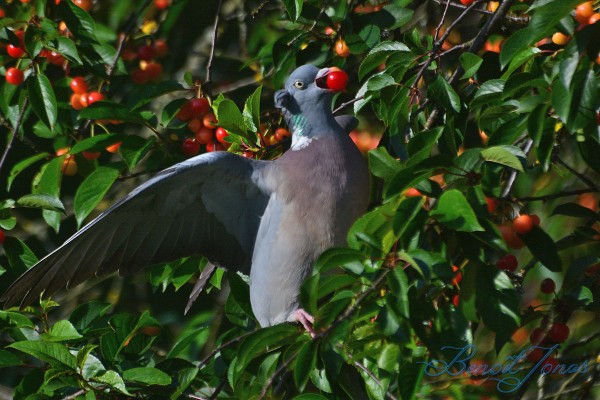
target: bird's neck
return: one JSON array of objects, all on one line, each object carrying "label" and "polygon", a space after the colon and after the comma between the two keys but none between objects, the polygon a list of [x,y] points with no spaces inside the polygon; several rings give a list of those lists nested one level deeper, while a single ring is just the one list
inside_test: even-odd
[{"label": "bird's neck", "polygon": [[316,138],[337,133],[332,130],[338,127],[332,112],[323,112],[322,110],[319,112],[311,112],[291,113],[286,116],[286,121],[289,127],[293,137],[300,138]]}]

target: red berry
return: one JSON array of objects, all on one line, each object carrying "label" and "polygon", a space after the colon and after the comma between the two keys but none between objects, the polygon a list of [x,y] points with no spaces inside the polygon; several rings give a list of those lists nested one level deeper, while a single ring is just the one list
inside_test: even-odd
[{"label": "red berry", "polygon": [[225,138],[229,136],[228,132],[223,128],[222,127],[218,127],[215,132],[215,135],[217,140],[224,145],[228,145],[232,144],[224,140]]},{"label": "red berry", "polygon": [[203,125],[201,121],[197,119],[193,119],[188,122],[188,128],[191,132],[195,133],[200,130],[201,127],[203,127]]},{"label": "red berry", "polygon": [[520,237],[518,236],[512,226],[513,225],[499,225],[498,228],[502,236],[508,247],[515,249],[519,249],[525,246]]},{"label": "red berry", "polygon": [[534,329],[531,333],[530,338],[530,342],[534,345],[540,345],[544,344],[546,338],[545,335],[544,330],[539,327]]},{"label": "red berry", "polygon": [[105,96],[102,93],[94,91],[89,93],[88,92],[87,99],[88,105],[90,105],[98,101],[100,101],[104,100]]},{"label": "red berry", "polygon": [[5,233],[4,231],[0,229],[0,244],[2,244],[5,240]]},{"label": "red berry", "polygon": [[138,57],[142,60],[149,61],[155,58],[156,54],[154,48],[150,45],[146,45],[139,48],[137,53]]},{"label": "red berry", "polygon": [[163,70],[163,65],[157,62],[146,62],[142,61],[141,63],[140,61],[140,67],[143,72],[145,72],[149,80],[152,80],[159,77],[162,74]]},{"label": "red berry", "polygon": [[198,130],[195,133],[195,137],[196,141],[200,144],[207,144],[211,143],[214,139],[214,131],[211,129],[207,128],[203,126],[200,126]]},{"label": "red berry", "polygon": [[200,144],[196,140],[191,138],[186,138],[182,144],[182,153],[187,156],[194,156],[198,154],[200,150]]},{"label": "red berry", "polygon": [[24,80],[24,72],[17,68],[13,67],[10,67],[6,72],[6,77],[5,75],[6,80],[9,84],[16,85],[20,85]]},{"label": "red berry", "polygon": [[291,135],[290,131],[288,129],[281,127],[280,126],[274,133],[275,138],[276,136],[277,141],[281,141],[282,140],[286,137],[290,137]]},{"label": "red berry", "polygon": [[556,287],[554,280],[550,278],[545,278],[541,283],[540,288],[541,292],[546,294],[550,294],[554,292]]},{"label": "red berry", "polygon": [[206,145],[206,151],[209,152],[219,151],[223,151],[225,150],[224,146],[220,143],[216,142],[211,142]]},{"label": "red berry", "polygon": [[153,43],[154,51],[155,49],[156,58],[160,58],[168,54],[168,47],[167,42],[163,39],[156,39]]},{"label": "red berry", "polygon": [[46,56],[47,61],[51,64],[58,66],[62,66],[65,62],[64,58],[61,54],[54,51],[50,51]]},{"label": "red berry", "polygon": [[87,92],[88,90],[88,86],[84,78],[80,76],[76,76],[78,77],[73,77],[73,78],[70,83],[70,87],[73,92],[77,94],[83,94]]},{"label": "red berry", "polygon": [[150,78],[148,73],[145,71],[138,68],[137,68],[131,71],[131,78],[134,83],[139,84],[143,84],[148,82]]},{"label": "red berry", "polygon": [[195,117],[199,118],[203,116],[209,109],[210,105],[207,99],[203,97],[201,98],[195,98],[190,100],[189,103],[192,111]]},{"label": "red berry", "polygon": [[541,349],[537,348],[534,348],[532,351],[527,354],[526,358],[530,361],[535,363],[539,361],[544,355],[544,353]]},{"label": "red berry", "polygon": [[467,6],[471,5],[474,1],[475,0],[460,0],[460,1],[463,5]]},{"label": "red berry", "polygon": [[162,10],[163,10],[169,7],[171,0],[154,0],[154,4],[157,9]]},{"label": "red berry", "polygon": [[497,268],[501,270],[511,271],[515,271],[518,266],[518,261],[516,257],[512,254],[509,254],[499,259],[496,263]]},{"label": "red berry", "polygon": [[216,117],[213,113],[209,113],[204,116],[203,121],[204,126],[210,129],[216,129],[218,124],[218,121]]},{"label": "red berry", "polygon": [[74,4],[86,11],[88,12],[93,8],[93,4],[92,0],[72,0]]},{"label": "red berry", "polygon": [[82,156],[83,154],[83,157],[89,160],[95,160],[99,158],[101,154],[100,152],[91,152],[83,151]]},{"label": "red berry", "polygon": [[193,113],[189,102],[187,102],[180,108],[175,117],[181,121],[188,121],[192,119]]},{"label": "red berry", "polygon": [[[87,105],[87,95],[85,94],[81,95],[74,92],[71,96],[70,101],[71,107],[76,110],[80,110],[86,107]],[[85,98],[86,100],[84,101],[86,101],[85,105],[83,104],[81,100]]]},{"label": "red berry", "polygon": [[24,49],[20,47],[16,46],[12,44],[8,44],[6,48],[6,50],[9,56],[13,58],[18,58],[22,57],[25,53]]},{"label": "red berry", "polygon": [[494,213],[497,208],[497,203],[496,199],[487,197],[486,196],[485,201],[486,199],[487,209],[490,214]]},{"label": "red berry", "polygon": [[535,214],[531,214],[533,215],[530,215],[531,220],[534,226],[539,226],[540,222],[541,222],[539,216]]},{"label": "red berry", "polygon": [[600,21],[600,13],[595,13],[589,18],[588,23],[588,24],[592,25],[599,21]]},{"label": "red berry", "polygon": [[452,301],[453,305],[456,307],[460,306],[459,305],[459,295],[457,294],[453,296]]},{"label": "red berry", "polygon": [[527,215],[523,214],[525,215],[520,215],[516,218],[514,219],[512,224],[514,231],[520,234],[524,234],[528,233],[532,229],[534,225],[534,220],[530,217],[532,216]]},{"label": "red berry", "polygon": [[577,21],[583,24],[587,24],[589,20],[589,19],[594,13],[593,5],[593,1],[588,1],[586,2],[581,4],[576,7],[575,18]]},{"label": "red berry", "polygon": [[106,150],[111,153],[117,153],[122,143],[123,142],[118,142],[114,144],[106,147]]},{"label": "red berry", "polygon": [[255,156],[254,152],[250,151],[245,151],[241,153],[241,156],[247,158],[254,158]]},{"label": "red berry", "polygon": [[570,331],[569,327],[563,323],[557,322],[551,326],[549,330],[548,335],[551,340],[556,343],[562,343],[569,337]]},{"label": "red berry", "polygon": [[0,9],[0,18],[5,18],[6,16],[5,10],[1,8]]},{"label": "red berry", "polygon": [[349,78],[346,72],[342,70],[334,70],[327,75],[327,81],[326,83],[328,88],[335,91],[341,91],[345,89]]}]

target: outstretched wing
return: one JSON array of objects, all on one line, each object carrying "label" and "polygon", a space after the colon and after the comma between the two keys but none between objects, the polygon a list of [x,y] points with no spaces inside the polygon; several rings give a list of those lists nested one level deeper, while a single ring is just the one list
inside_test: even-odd
[{"label": "outstretched wing", "polygon": [[61,246],[43,259],[16,280],[2,296],[5,308],[15,305],[26,306],[37,300],[42,292],[47,296],[67,285],[72,287],[95,275],[104,275],[118,270],[121,275],[132,273],[148,265],[192,255],[203,255],[218,265],[248,272],[257,230],[269,196],[263,184],[263,174],[270,163],[248,159],[227,152],[216,152],[200,155],[166,169],[135,189],[79,231]]}]

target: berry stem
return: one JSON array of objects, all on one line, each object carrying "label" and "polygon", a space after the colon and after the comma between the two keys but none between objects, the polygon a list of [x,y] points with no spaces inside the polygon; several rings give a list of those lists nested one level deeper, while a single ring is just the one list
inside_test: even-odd
[{"label": "berry stem", "polygon": [[0,159],[0,172],[6,160],[8,154],[14,142],[14,140],[22,124],[24,116],[28,106],[29,100],[29,96],[26,96],[21,107],[21,109],[11,134],[10,138],[4,151]]}]

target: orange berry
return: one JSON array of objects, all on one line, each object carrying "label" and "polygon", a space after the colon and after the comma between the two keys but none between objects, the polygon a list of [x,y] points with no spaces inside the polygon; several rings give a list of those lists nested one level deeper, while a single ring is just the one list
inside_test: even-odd
[{"label": "orange berry", "polygon": [[409,197],[419,197],[423,195],[421,193],[418,189],[414,188],[409,188],[405,190],[404,195],[404,196]]},{"label": "orange berry", "polygon": [[216,117],[213,113],[209,113],[204,116],[203,121],[203,125],[207,128],[212,129],[216,129],[218,125],[218,122]]},{"label": "orange berry", "polygon": [[552,35],[552,41],[554,44],[562,46],[568,43],[570,39],[570,37],[560,32],[557,32]]},{"label": "orange berry", "polygon": [[575,15],[575,19],[579,22],[583,24],[587,24],[590,18],[594,13],[593,5],[593,1],[588,1],[581,4],[576,7]]},{"label": "orange berry", "polygon": [[63,162],[61,170],[64,175],[69,176],[73,176],[77,173],[78,169],[78,166],[74,156],[70,155],[65,158]]},{"label": "orange berry", "polygon": [[341,39],[341,38],[336,41],[334,50],[336,54],[343,58],[347,58],[350,54],[350,50],[345,41],[345,40]]},{"label": "orange berry", "polygon": [[600,21],[600,13],[595,13],[589,18],[588,22],[590,25],[594,24],[598,21]]},{"label": "orange berry", "polygon": [[534,224],[534,220],[528,215],[523,214],[514,219],[512,225],[514,231],[520,234],[525,234],[529,232],[533,228]]}]

